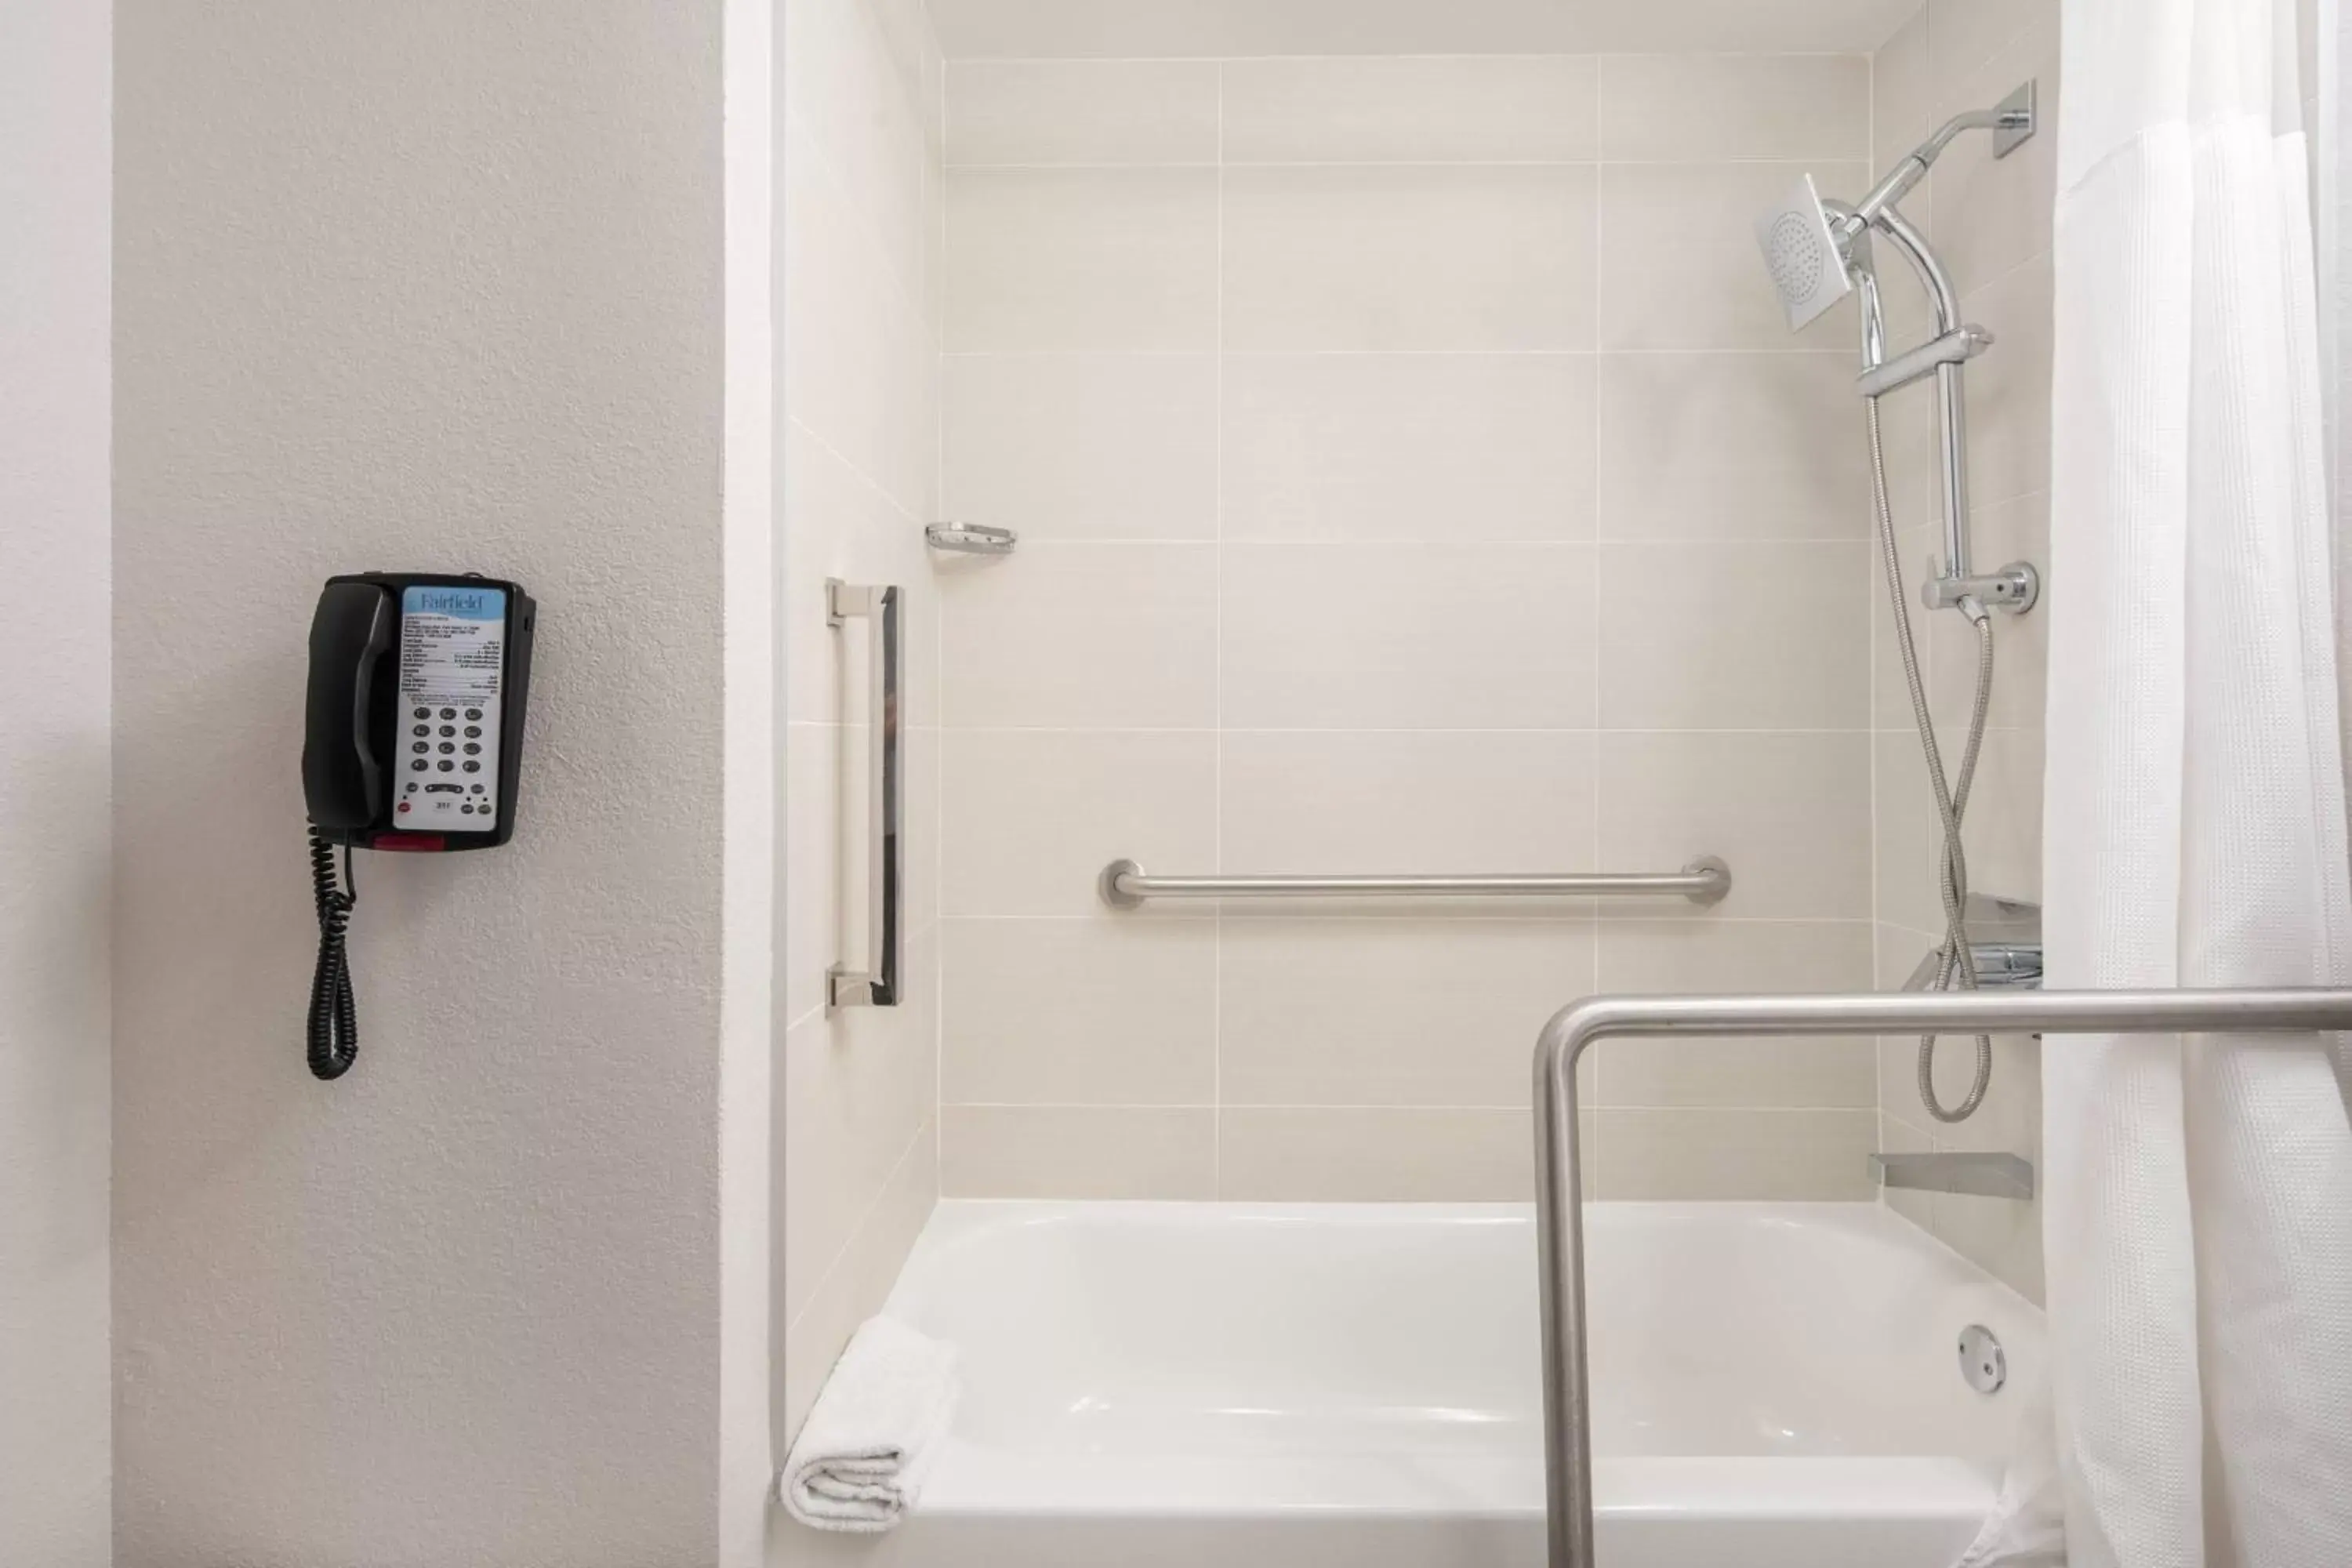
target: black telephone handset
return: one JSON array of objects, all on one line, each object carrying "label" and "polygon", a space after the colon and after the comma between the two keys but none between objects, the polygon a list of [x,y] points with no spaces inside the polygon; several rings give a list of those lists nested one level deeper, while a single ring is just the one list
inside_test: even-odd
[{"label": "black telephone handset", "polygon": [[[470,575],[367,573],[333,577],[325,584],[312,621],[302,771],[320,942],[306,1031],[310,1070],[323,1079],[342,1076],[356,1056],[356,1012],[345,954],[344,928],[354,901],[350,849],[441,852],[494,847],[510,838],[516,809],[536,605],[518,584]],[[343,877],[336,879],[332,849],[343,847]]]}]

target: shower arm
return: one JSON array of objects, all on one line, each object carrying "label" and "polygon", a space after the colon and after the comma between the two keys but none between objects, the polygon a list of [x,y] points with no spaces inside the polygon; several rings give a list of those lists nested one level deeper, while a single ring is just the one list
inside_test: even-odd
[{"label": "shower arm", "polygon": [[2038,109],[2036,83],[2029,81],[1991,110],[1968,111],[1953,117],[1906,156],[1873,189],[1845,213],[1842,238],[1853,240],[1916,186],[1951,142],[1968,131],[1993,132],[1995,157],[2003,157],[2032,134],[2037,126]]}]

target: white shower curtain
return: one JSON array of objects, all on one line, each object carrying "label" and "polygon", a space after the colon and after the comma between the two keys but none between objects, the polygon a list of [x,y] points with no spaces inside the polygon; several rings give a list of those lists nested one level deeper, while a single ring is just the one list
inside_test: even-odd
[{"label": "white shower curtain", "polygon": [[[2049,983],[2054,989],[2352,984],[2352,933],[2310,216],[2295,81],[2295,0],[2064,0],[2057,224],[2045,879]],[[2310,1037],[2053,1037],[2043,1048],[2045,1227],[2057,1507],[2070,1568],[2344,1568],[2352,1563],[2352,1131],[2325,1042]]]}]

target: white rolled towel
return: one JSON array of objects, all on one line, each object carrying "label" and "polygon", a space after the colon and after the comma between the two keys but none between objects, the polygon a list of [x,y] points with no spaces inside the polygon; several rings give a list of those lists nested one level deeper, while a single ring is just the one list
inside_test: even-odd
[{"label": "white rolled towel", "polygon": [[893,1320],[877,1317],[863,1324],[836,1362],[789,1455],[780,1483],[781,1499],[793,1518],[819,1530],[874,1533],[893,1528],[911,1508],[947,1435],[959,1388],[956,1350]]}]

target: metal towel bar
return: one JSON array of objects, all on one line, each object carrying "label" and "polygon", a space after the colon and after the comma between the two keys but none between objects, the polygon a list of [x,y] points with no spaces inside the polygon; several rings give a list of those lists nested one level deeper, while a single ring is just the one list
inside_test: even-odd
[{"label": "metal towel bar", "polygon": [[1148,875],[1133,859],[1118,859],[1105,867],[1097,880],[1101,901],[1116,909],[1134,909],[1153,899],[1326,898],[1555,898],[1601,896],[1678,896],[1705,906],[1720,901],[1731,889],[1731,871],[1722,859],[1706,856],[1672,873],[1499,874],[1488,875],[1166,877]]},{"label": "metal towel bar", "polygon": [[828,972],[828,1006],[898,1006],[903,855],[902,674],[905,668],[905,630],[901,590],[896,586],[858,586],[831,578],[827,582],[828,625],[841,630],[853,618],[866,619],[870,631],[868,669],[867,953],[864,971],[835,963]]},{"label": "metal towel bar", "polygon": [[1594,997],[1562,1008],[1544,1027],[1534,1053],[1548,1514],[1548,1558],[1550,1568],[1595,1568],[1591,1465],[1576,1089],[1576,1064],[1589,1046],[1610,1037],[1647,1037],[2018,1033],[2317,1032],[2352,1030],[2352,990],[2257,990],[1970,993],[1690,997]]}]

